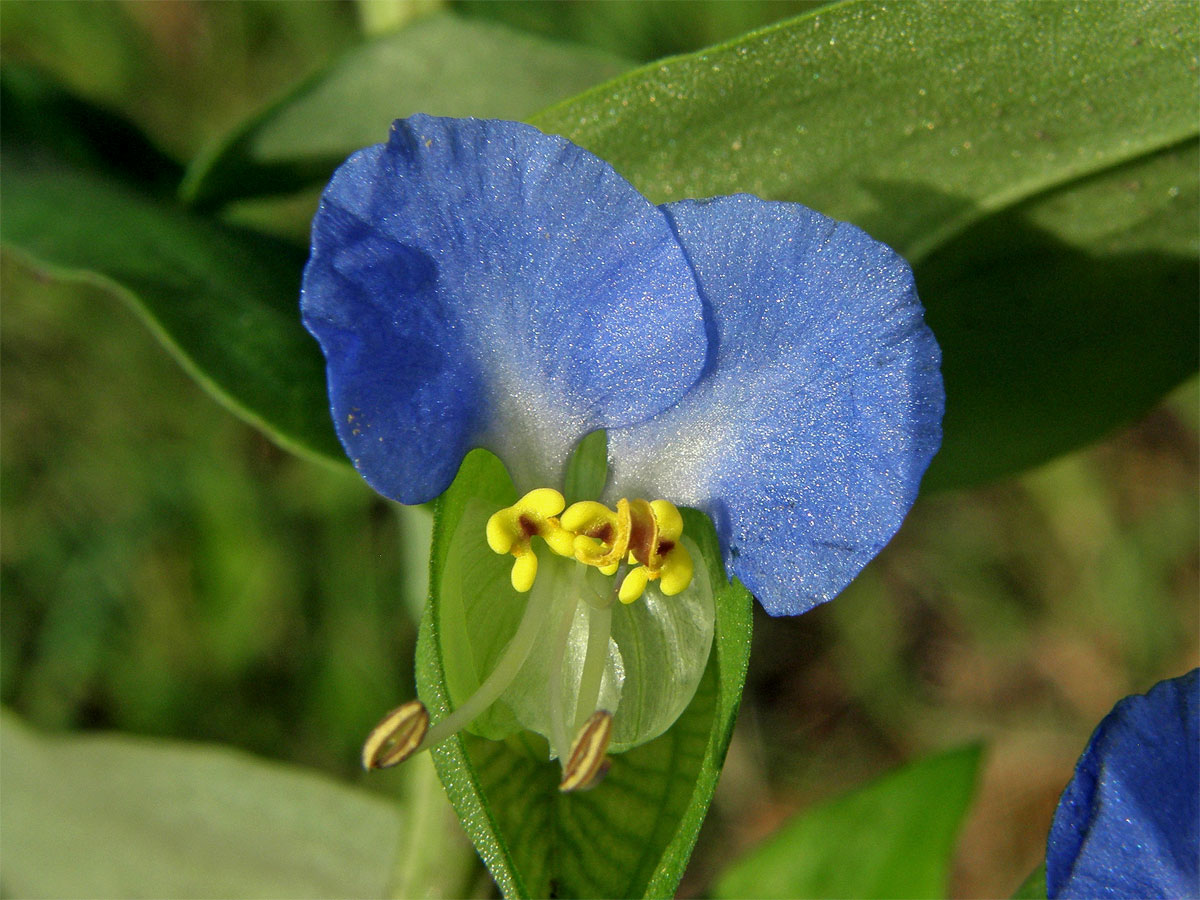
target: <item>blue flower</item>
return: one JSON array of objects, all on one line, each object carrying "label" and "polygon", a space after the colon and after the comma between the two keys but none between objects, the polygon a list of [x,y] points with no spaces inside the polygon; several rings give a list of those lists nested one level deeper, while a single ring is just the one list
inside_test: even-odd
[{"label": "blue flower", "polygon": [[1157,684],[1147,694],[1130,696],[1119,702],[1094,732],[1059,803],[1049,836],[1046,861],[1048,897],[1125,898],[1200,898],[1200,669],[1186,675]]},{"label": "blue flower", "polygon": [[[834,597],[894,534],[915,498],[922,475],[940,443],[944,399],[936,340],[926,326],[907,263],[859,230],[792,203],[768,202],[746,195],[654,206],[603,161],[567,141],[515,122],[414,117],[394,123],[388,143],[359,151],[335,173],[318,209],[302,292],[302,318],[326,353],[331,404],[339,436],[359,473],[380,493],[404,503],[424,503],[446,490],[470,448],[485,447],[502,459],[522,500],[488,522],[487,541],[497,553],[513,553],[513,588],[533,592],[527,607],[569,626],[574,605],[557,618],[538,597],[539,537],[551,551],[540,565],[547,574],[572,554],[618,582],[607,601],[670,597],[687,589],[693,568],[675,505],[698,508],[714,521],[728,575],[740,578],[770,614],[798,614]],[[580,439],[599,428],[607,432],[610,476],[603,501],[562,510],[560,494],[567,460]],[[408,711],[392,724],[417,746],[427,722]],[[637,675],[627,662],[609,667],[606,686]],[[582,680],[601,692],[599,675],[586,663]],[[610,621],[597,613],[591,627],[607,635]],[[698,680],[711,636],[711,622],[695,672]],[[517,655],[498,669],[518,671],[526,657]],[[567,752],[561,734],[550,741],[555,756]],[[591,704],[578,700],[577,727]],[[684,593],[681,603],[712,603]]]},{"label": "blue flower", "polygon": [[715,523],[729,573],[738,576],[772,614],[797,614],[835,596],[894,534],[915,497],[920,478],[940,443],[943,399],[939,354],[903,259],[859,230],[794,204],[765,202],[747,195],[653,206],[604,162],[565,140],[516,123],[417,116],[394,124],[389,142],[358,152],[337,171],[322,200],[303,286],[302,316],[326,353],[332,406],[339,435],[358,470],[382,494],[405,503],[427,502],[446,489],[469,448],[484,446],[503,459],[520,493],[560,482],[569,453],[581,437],[597,428],[609,429],[613,496],[655,495],[703,510]]}]

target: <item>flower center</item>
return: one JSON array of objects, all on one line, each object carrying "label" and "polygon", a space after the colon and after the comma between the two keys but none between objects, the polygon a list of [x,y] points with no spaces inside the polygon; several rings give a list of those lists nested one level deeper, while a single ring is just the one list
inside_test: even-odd
[{"label": "flower center", "polygon": [[537,573],[537,559],[530,544],[534,537],[541,537],[556,554],[599,569],[604,575],[616,575],[623,564],[630,566],[617,580],[616,591],[621,602],[629,604],[641,597],[649,581],[659,581],[663,595],[677,595],[691,584],[694,563],[680,541],[684,522],[676,507],[667,500],[620,499],[614,510],[596,501],[577,502],[564,510],[565,500],[558,491],[541,487],[524,495],[516,504],[498,511],[488,521],[486,529],[488,544],[497,553],[510,553],[516,558],[510,575],[514,589],[521,593],[531,590]]},{"label": "flower center", "polygon": [[[650,581],[656,581],[663,596],[679,594],[693,581],[693,560],[681,542],[684,521],[675,506],[666,500],[620,499],[614,509],[592,500],[566,507],[562,494],[548,487],[528,492],[513,505],[491,514],[484,529],[487,543],[494,553],[514,556],[509,580],[517,592],[529,595],[518,627],[484,681],[455,709],[433,725],[424,704],[415,699],[390,712],[372,732],[362,750],[365,768],[391,767],[418,752],[434,746],[469,725],[519,680],[537,646],[549,655],[548,686],[548,719],[545,732],[563,768],[562,791],[586,789],[598,782],[609,766],[607,752],[617,700],[605,687],[609,662],[614,600],[629,604],[643,596]],[[613,577],[610,590],[587,582],[588,567]],[[542,557],[545,574],[538,580],[538,553],[532,542],[540,538],[554,555]],[[582,647],[570,638],[580,615],[587,628]]]}]

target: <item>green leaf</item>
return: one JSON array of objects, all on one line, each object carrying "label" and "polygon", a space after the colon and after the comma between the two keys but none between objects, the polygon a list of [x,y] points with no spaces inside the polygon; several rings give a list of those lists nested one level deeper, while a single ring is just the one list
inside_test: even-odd
[{"label": "green leaf", "polygon": [[801,813],[763,844],[732,865],[718,881],[714,895],[719,898],[757,897],[766,898],[945,898],[956,835],[971,801],[982,752],[976,745],[924,759],[890,773],[860,789]]},{"label": "green leaf", "polygon": [[461,14],[503,22],[527,31],[607,49],[641,61],[647,61],[686,52],[727,40],[824,4],[829,0],[692,0],[683,4],[675,0],[642,0],[620,3],[564,3],[559,0],[456,0],[454,9]]},{"label": "green leaf", "polygon": [[[965,4],[847,2],[823,9],[724,45],[643,68],[533,117],[534,125],[565,136],[603,157],[656,202],[748,191],[766,198],[796,201],[857,225],[895,247],[917,267],[917,282],[946,355],[947,439],[928,483],[942,487],[967,485],[1028,466],[1104,433],[1147,407],[1196,368],[1195,342],[1197,222],[1195,164],[1179,147],[1197,135],[1194,10],[1186,4],[1053,2]],[[1102,286],[1081,332],[1077,306],[1093,286]],[[1118,390],[1077,390],[1096,366],[1105,388],[1123,378]],[[1065,296],[1066,314],[1044,333],[1038,330],[1056,314],[1053,298]],[[1036,250],[1033,265],[1011,250],[1021,243]],[[1106,233],[1107,218],[1119,207],[1120,227]],[[1121,368],[1131,357],[1145,361],[1151,370]],[[1156,184],[1139,190],[1144,166]],[[1015,223],[1021,240],[1007,239]]]},{"label": "green leaf", "polygon": [[563,492],[567,506],[582,500],[592,499],[600,496],[608,477],[607,436],[603,429],[597,429],[584,437],[577,446],[568,464]]},{"label": "green leaf", "polygon": [[345,462],[334,434],[324,384],[324,363],[316,343],[301,327],[298,309],[299,281],[305,255],[295,246],[198,217],[138,186],[130,169],[144,153],[131,160],[100,152],[127,133],[128,126],[97,128],[98,117],[80,115],[77,131],[69,133],[56,105],[44,101],[54,90],[29,78],[4,78],[3,190],[0,239],[15,256],[49,276],[98,286],[124,299],[202,385],[230,408],[289,449],[317,458]]},{"label": "green leaf", "polygon": [[[559,765],[546,760],[546,742],[524,732],[500,742],[468,735],[455,736],[434,750],[435,762],[453,804],[476,847],[505,896],[670,896],[682,875],[716,783],[733,725],[748,661],[751,599],[742,586],[726,584],[713,530],[701,515],[685,510],[685,530],[697,543],[716,593],[717,618],[713,648],[696,694],[682,716],[659,738],[615,757],[605,781],[589,792],[563,795],[558,791]],[[450,557],[452,535],[473,504],[485,503],[493,510],[512,501],[514,492],[498,459],[477,450],[468,456],[453,486],[438,503],[431,568],[431,584],[440,585]],[[443,634],[462,633],[456,626],[446,630],[439,590],[435,587],[423,622],[418,650],[418,689],[436,720],[448,709],[447,664],[458,666],[469,648],[443,645]]]},{"label": "green leaf", "polygon": [[209,207],[244,197],[293,191],[328,179],[334,168],[355,150],[385,141],[391,121],[418,112],[447,116],[519,119],[621,72],[628,65],[612,56],[531,36],[494,24],[460,19],[447,13],[424,18],[410,26],[355,48],[239,128],[231,137],[195,162],[184,183],[183,194],[192,203]]},{"label": "green leaf", "polygon": [[396,809],[383,800],[297,768],[265,762],[231,750],[119,736],[50,737],[37,734],[6,713],[0,728],[0,794],[0,828],[4,836],[2,883],[6,897],[380,897],[387,893],[402,824]]},{"label": "green leaf", "polygon": [[916,270],[929,321],[944,349],[943,370],[948,396],[943,447],[926,476],[927,488],[956,487],[1009,474],[1096,439],[1115,426],[1135,418],[1194,372],[1200,362],[1200,306],[1197,302],[1196,254],[1200,239],[1200,155],[1193,140],[1106,171],[983,220],[927,258]]},{"label": "green leaf", "polygon": [[915,261],[981,217],[1048,189],[1196,134],[1196,84],[1190,65],[1197,43],[1191,10],[1184,4],[991,3],[947,10],[942,4],[849,2],[829,7],[716,47],[646,66],[537,115],[532,123],[568,137],[606,159],[656,202],[749,191],[766,198],[798,201],[863,227]]},{"label": "green leaf", "polygon": [[6,60],[21,60],[49,70],[92,96],[117,96],[149,74],[147,62],[149,46],[134,17],[116,3],[90,3],[83,7],[70,3],[46,3],[41,0],[6,0],[3,51]]},{"label": "green leaf", "polygon": [[1045,864],[1041,863],[1022,884],[1013,895],[1013,900],[1047,900],[1047,888]]}]

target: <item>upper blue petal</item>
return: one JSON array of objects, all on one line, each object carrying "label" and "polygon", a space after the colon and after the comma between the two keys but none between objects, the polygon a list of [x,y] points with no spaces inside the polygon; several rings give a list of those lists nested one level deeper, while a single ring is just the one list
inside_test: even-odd
[{"label": "upper blue petal", "polygon": [[835,596],[893,535],[915,498],[922,475],[940,443],[944,400],[938,345],[925,323],[908,265],[890,249],[849,224],[838,223],[797,204],[775,203],[741,195],[665,206],[692,265],[707,306],[710,352],[703,378],[679,404],[649,422],[609,432],[613,494],[633,496],[648,492],[707,511],[716,525],[729,571],[741,578],[770,614],[797,614]]},{"label": "upper blue petal", "polygon": [[1119,702],[1095,731],[1056,810],[1047,846],[1046,868],[1048,897],[1125,898],[1200,898],[1200,668],[1184,676],[1159,683],[1146,694],[1128,697]]},{"label": "upper blue petal", "polygon": [[425,502],[448,487],[467,449],[482,445],[499,454],[522,490],[557,481],[573,444],[590,430],[638,422],[677,400],[698,377],[706,350],[701,305],[693,275],[665,217],[606,163],[565,140],[513,122],[416,116],[394,123],[389,141],[354,154],[333,176],[313,224],[312,254],[303,276],[303,320],[326,352],[331,400],[338,433],[356,467],[379,492],[407,503]]}]

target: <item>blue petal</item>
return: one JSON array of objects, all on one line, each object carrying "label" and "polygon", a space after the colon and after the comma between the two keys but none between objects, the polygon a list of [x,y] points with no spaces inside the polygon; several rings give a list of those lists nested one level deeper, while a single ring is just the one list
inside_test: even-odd
[{"label": "blue petal", "polygon": [[730,573],[737,574],[770,614],[798,614],[835,596],[892,536],[915,498],[921,476],[940,443],[944,402],[939,347],[924,321],[909,267],[900,257],[853,226],[836,222],[801,206],[742,195],[666,206],[707,303],[710,354],[703,377],[679,404],[650,422],[608,433],[614,493],[632,496],[648,491],[706,511],[714,520]]},{"label": "blue petal", "polygon": [[312,254],[303,278],[303,319],[326,353],[331,400],[338,433],[360,473],[381,493],[407,503],[425,502],[448,487],[467,449],[483,445],[502,457],[521,490],[557,483],[574,442],[595,428],[638,422],[677,400],[695,380],[703,364],[706,342],[696,282],[664,215],[603,161],[564,140],[518,123],[418,116],[395,123],[388,142],[354,154],[333,176],[313,225]]},{"label": "blue petal", "polygon": [[1057,809],[1048,841],[1046,862],[1048,897],[1106,898],[1200,898],[1200,669],[1158,684],[1145,695],[1135,695],[1121,700],[1095,730]]}]

